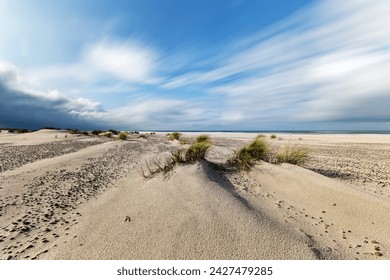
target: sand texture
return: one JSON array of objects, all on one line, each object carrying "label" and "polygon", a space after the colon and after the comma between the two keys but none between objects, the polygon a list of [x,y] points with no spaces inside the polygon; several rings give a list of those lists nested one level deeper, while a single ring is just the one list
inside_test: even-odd
[{"label": "sand texture", "polygon": [[[5,259],[390,259],[390,172],[390,137],[385,135],[279,135],[274,139],[267,138],[274,149],[287,144],[310,147],[312,157],[303,167],[287,164],[258,163],[250,172],[232,171],[222,167],[235,150],[249,142],[256,134],[210,133],[213,144],[204,161],[177,166],[167,174],[158,174],[148,179],[141,176],[140,167],[152,159],[160,159],[182,145],[177,141],[168,141],[164,133],[147,134],[147,140],[133,134],[127,141],[116,141],[108,138],[71,135],[64,131],[44,130],[25,134],[0,133],[0,258]],[[198,134],[189,133],[184,136],[190,139]]]}]

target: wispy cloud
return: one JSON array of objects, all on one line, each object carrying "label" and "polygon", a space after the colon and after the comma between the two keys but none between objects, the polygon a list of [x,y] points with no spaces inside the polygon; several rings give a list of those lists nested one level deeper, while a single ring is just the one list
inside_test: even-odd
[{"label": "wispy cloud", "polygon": [[390,113],[385,104],[381,105],[377,100],[389,100],[390,83],[386,76],[390,69],[390,31],[384,26],[390,26],[390,3],[386,1],[331,1],[320,2],[278,24],[274,27],[239,42],[226,58],[214,64],[211,70],[186,73],[167,82],[164,86],[170,88],[198,85],[210,92],[222,95],[228,104],[220,120],[236,120],[244,123],[250,121],[259,125],[269,122],[278,123],[322,121],[351,121],[355,120],[371,122],[390,121]]}]

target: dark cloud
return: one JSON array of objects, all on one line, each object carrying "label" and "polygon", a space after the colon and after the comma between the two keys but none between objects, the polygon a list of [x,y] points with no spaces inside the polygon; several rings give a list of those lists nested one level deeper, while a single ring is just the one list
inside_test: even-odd
[{"label": "dark cloud", "polygon": [[[98,112],[99,106],[87,100],[81,99],[72,99],[64,97],[56,93],[30,93],[20,89],[13,88],[9,82],[12,77],[12,73],[7,73],[7,75],[0,75],[0,127],[11,127],[35,129],[45,127],[76,128],[83,129],[96,128],[96,123],[90,116]],[[89,117],[84,117],[86,112]]]}]

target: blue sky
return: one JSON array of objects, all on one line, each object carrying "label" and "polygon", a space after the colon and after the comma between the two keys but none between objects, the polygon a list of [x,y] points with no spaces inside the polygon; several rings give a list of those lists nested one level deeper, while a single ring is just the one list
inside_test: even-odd
[{"label": "blue sky", "polygon": [[389,1],[348,0],[344,1],[296,0],[212,0],[182,1],[178,0],[110,1],[54,1],[0,0],[0,127],[25,127],[38,128],[44,126],[161,130],[223,130],[390,129],[390,83],[387,76],[390,70],[390,34]]}]

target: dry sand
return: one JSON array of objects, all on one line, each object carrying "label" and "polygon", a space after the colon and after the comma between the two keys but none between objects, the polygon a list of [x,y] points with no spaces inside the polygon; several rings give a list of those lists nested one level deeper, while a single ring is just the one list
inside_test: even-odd
[{"label": "dry sand", "polygon": [[[390,259],[390,212],[389,183],[390,137],[385,135],[280,135],[274,140],[268,139],[275,148],[286,144],[308,146],[312,149],[312,158],[303,168],[287,164],[277,165],[261,163],[250,172],[229,172],[219,168],[236,150],[256,136],[251,134],[210,133],[214,144],[207,156],[207,161],[178,167],[166,176],[159,174],[150,179],[143,178],[137,170],[146,158],[160,157],[181,145],[177,141],[169,142],[164,134],[149,135],[147,140],[134,134],[129,141],[111,141],[105,138],[70,135],[63,131],[45,131],[23,134],[0,133],[0,257],[4,259]],[[197,134],[188,134],[183,137],[193,138]]]}]

